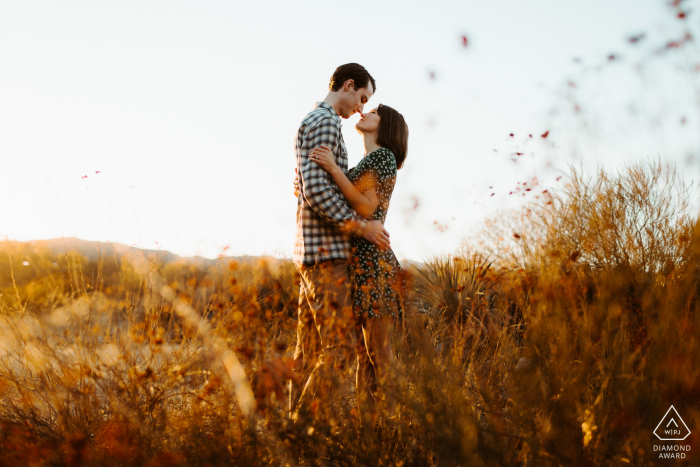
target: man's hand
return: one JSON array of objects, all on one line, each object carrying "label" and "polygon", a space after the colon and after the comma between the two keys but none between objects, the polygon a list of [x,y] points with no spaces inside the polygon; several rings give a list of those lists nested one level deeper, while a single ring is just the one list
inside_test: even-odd
[{"label": "man's hand", "polygon": [[299,182],[299,178],[297,169],[295,168],[294,188],[294,193],[296,198],[298,198],[301,192],[300,189]]},{"label": "man's hand", "polygon": [[371,220],[373,221],[368,221],[367,226],[362,235],[366,240],[374,244],[381,250],[388,250],[390,247],[389,233],[384,228],[381,222],[377,220]]}]

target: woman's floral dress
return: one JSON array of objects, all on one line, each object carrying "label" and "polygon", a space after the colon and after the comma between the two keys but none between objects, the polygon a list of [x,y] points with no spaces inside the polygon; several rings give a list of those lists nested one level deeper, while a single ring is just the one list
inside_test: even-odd
[{"label": "woman's floral dress", "polygon": [[[356,315],[374,317],[388,315],[399,317],[405,307],[405,282],[402,269],[392,250],[381,251],[377,246],[361,237],[351,237],[352,253],[349,270],[351,280],[353,308]],[[397,165],[394,155],[389,149],[381,148],[364,157],[357,166],[349,171],[348,178],[355,186],[374,186],[379,202],[378,206],[368,220],[378,220],[384,225],[397,174]]]}]

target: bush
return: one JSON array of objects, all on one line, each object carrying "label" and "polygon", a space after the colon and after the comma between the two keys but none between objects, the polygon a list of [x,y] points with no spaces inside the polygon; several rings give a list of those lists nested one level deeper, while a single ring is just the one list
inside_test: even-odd
[{"label": "bush", "polygon": [[614,177],[600,172],[592,181],[574,172],[563,194],[552,194],[552,204],[531,205],[522,217],[493,222],[483,244],[510,233],[511,250],[496,240],[494,256],[467,249],[454,256],[435,258],[417,271],[410,297],[416,308],[396,322],[393,341],[397,364],[378,394],[376,417],[357,409],[352,372],[331,375],[342,386],[336,400],[318,399],[297,423],[289,421],[286,382],[295,341],[298,280],[289,262],[219,260],[206,264],[119,261],[109,267],[75,257],[71,269],[53,270],[57,257],[26,249],[26,245],[5,243],[2,248],[15,272],[30,253],[37,269],[3,277],[0,360],[0,465],[359,465],[494,466],[652,464],[658,459],[650,441],[654,427],[673,403],[692,432],[687,444],[698,445],[700,374],[694,359],[700,352],[700,223],[685,211],[687,195],[674,172],[659,172],[659,166],[634,167]]}]

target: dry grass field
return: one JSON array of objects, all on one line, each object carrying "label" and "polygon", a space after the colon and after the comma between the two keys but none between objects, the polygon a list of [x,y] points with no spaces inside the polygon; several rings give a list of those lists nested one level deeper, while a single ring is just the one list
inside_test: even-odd
[{"label": "dry grass field", "polygon": [[[590,177],[573,169],[562,192],[548,193],[519,212],[503,213],[485,224],[482,234],[454,255],[430,259],[411,273],[412,311],[396,323],[392,342],[397,359],[391,384],[379,389],[377,419],[371,420],[356,409],[353,374],[337,374],[338,400],[316,400],[307,416],[293,424],[288,418],[287,379],[295,339],[298,280],[292,263],[274,260],[167,261],[156,252],[110,251],[89,255],[40,243],[0,242],[0,466],[368,466],[501,466],[700,465],[700,228],[696,213],[688,211],[688,198],[694,194],[675,173],[657,163],[633,164],[618,174],[601,172]],[[659,461],[653,429],[673,404],[692,433],[682,444],[692,446],[685,459]]]}]

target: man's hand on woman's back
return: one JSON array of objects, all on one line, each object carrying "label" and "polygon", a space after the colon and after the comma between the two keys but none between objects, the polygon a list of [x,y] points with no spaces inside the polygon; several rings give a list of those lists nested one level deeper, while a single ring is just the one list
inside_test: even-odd
[{"label": "man's hand on woman's back", "polygon": [[362,237],[374,244],[381,250],[388,250],[390,247],[389,233],[384,228],[383,224],[377,220],[367,221],[367,226],[362,233]]}]

